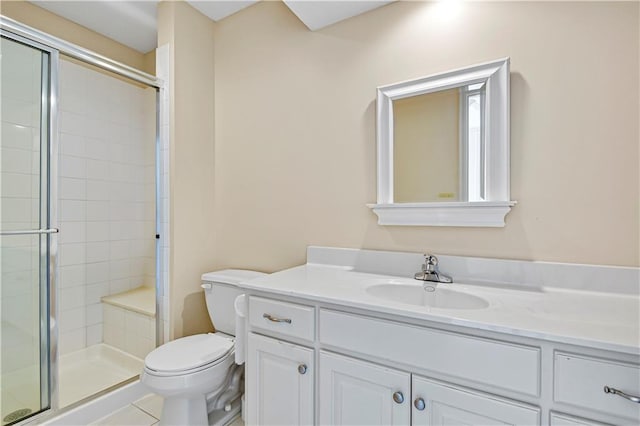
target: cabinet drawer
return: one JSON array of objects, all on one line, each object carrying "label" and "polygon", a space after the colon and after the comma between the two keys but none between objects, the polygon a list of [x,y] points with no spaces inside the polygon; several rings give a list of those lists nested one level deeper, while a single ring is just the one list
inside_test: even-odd
[{"label": "cabinet drawer", "polygon": [[249,299],[249,322],[252,328],[285,336],[289,336],[309,341],[313,341],[315,336],[315,316],[313,307],[252,296]]},{"label": "cabinet drawer", "polygon": [[319,339],[321,343],[367,355],[424,369],[435,373],[535,396],[539,396],[540,358],[540,349],[538,348],[479,338],[414,326],[322,309],[320,313]]},{"label": "cabinet drawer", "polygon": [[552,426],[607,426],[607,425],[590,420],[579,418],[572,416],[560,413],[551,412],[549,425]]},{"label": "cabinet drawer", "polygon": [[640,396],[640,366],[558,352],[554,357],[554,401],[630,419],[640,425],[640,404],[626,399],[618,395],[604,393],[605,386],[617,389],[631,395]]}]

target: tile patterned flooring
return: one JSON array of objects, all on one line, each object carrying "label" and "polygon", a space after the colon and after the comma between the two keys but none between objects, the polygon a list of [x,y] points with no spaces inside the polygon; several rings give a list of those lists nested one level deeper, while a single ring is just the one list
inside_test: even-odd
[{"label": "tile patterned flooring", "polygon": [[[153,394],[149,394],[143,398],[91,424],[91,426],[153,426],[158,424],[162,409],[163,400],[160,396]],[[227,426],[244,426],[244,422],[239,417]]]}]

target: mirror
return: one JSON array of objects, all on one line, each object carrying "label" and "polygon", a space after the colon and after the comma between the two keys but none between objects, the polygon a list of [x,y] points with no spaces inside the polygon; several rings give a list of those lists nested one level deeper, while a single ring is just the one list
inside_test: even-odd
[{"label": "mirror", "polygon": [[379,224],[392,225],[475,226],[504,226],[504,218],[514,204],[509,195],[509,58],[405,82],[379,87],[377,103],[378,185],[378,203],[369,205],[378,216]]}]

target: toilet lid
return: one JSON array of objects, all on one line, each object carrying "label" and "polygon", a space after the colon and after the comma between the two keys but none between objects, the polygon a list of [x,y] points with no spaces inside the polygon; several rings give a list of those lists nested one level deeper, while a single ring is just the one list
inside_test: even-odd
[{"label": "toilet lid", "polygon": [[214,334],[200,334],[191,336],[180,338],[162,345],[149,353],[145,359],[145,366],[151,370],[169,372],[176,372],[194,369],[216,361],[224,356],[233,348],[234,342],[228,338]]}]

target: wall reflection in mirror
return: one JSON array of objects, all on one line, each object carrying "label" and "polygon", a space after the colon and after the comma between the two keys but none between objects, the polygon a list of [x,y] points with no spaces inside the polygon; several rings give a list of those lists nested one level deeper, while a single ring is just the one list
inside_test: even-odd
[{"label": "wall reflection in mirror", "polygon": [[393,141],[393,186],[394,202],[400,203],[463,201],[485,201],[484,121],[485,109],[485,82],[481,82],[429,93],[393,100]]}]

